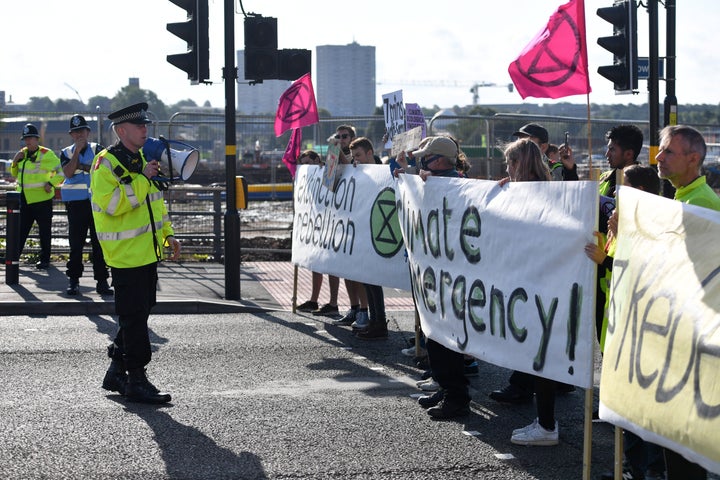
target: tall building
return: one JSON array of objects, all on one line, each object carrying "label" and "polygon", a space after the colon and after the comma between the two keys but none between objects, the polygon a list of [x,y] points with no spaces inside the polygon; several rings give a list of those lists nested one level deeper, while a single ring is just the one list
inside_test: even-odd
[{"label": "tall building", "polygon": [[328,45],[316,47],[316,75],[313,79],[316,90],[318,107],[326,109],[334,116],[356,116],[373,115],[376,104],[375,46],[362,46],[354,42],[347,45]]},{"label": "tall building", "polygon": [[237,94],[237,104],[236,109],[239,114],[253,115],[260,114],[268,114],[275,115],[277,108],[279,99],[283,92],[290,86],[292,82],[283,80],[264,80],[262,84],[249,85],[247,80],[245,80],[244,63],[244,51],[240,50],[237,54],[238,77]]}]

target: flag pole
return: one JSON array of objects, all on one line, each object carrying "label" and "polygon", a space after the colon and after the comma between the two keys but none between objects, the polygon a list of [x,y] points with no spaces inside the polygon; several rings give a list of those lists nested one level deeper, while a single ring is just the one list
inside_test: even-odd
[{"label": "flag pole", "polygon": [[587,128],[588,150],[588,180],[596,180],[596,175],[594,174],[592,162],[592,134],[591,111],[589,93],[589,91],[586,95],[587,121]]}]

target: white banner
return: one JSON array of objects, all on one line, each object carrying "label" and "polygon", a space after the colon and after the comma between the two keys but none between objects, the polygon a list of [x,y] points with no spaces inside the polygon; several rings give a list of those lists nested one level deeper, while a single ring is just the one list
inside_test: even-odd
[{"label": "white banner", "polygon": [[409,271],[397,216],[395,189],[397,185],[387,165],[337,165],[334,193],[323,185],[323,171],[322,167],[302,165],[298,168],[295,179],[294,190],[295,211],[293,229],[292,262],[308,269],[366,283],[410,291]]},{"label": "white banner", "polygon": [[425,183],[416,175],[401,175],[398,185],[400,224],[407,248],[423,331],[431,338],[450,348],[494,364],[587,388],[593,385],[595,264],[584,255],[584,245],[591,240],[597,223],[598,199],[597,182],[517,182],[500,187],[493,181],[430,177]]},{"label": "white banner", "polygon": [[651,441],[672,449],[713,472],[720,473],[720,327],[720,212],[685,204],[622,186],[618,192],[619,232],[612,276],[611,300],[600,391],[600,417]]}]

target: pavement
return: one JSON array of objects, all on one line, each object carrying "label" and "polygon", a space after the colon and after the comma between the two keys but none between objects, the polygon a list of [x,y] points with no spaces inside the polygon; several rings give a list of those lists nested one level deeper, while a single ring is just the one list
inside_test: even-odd
[{"label": "pavement", "polygon": [[[225,268],[223,264],[203,262],[164,262],[159,265],[158,272],[159,279],[157,297],[158,302],[152,314],[253,313],[271,311],[293,311],[293,297],[298,305],[310,297],[311,285],[311,275],[308,270],[294,267],[290,262],[247,262],[240,265],[240,300],[227,300],[225,293]],[[36,270],[32,264],[20,264],[17,284],[7,285],[8,276],[4,266],[0,270],[0,315],[105,315],[114,313],[114,298],[109,296],[104,297],[96,293],[91,265],[85,264],[85,274],[80,281],[80,295],[70,297],[65,293],[68,285],[64,262],[52,263],[47,270]],[[390,311],[412,311],[413,307],[411,293],[392,289],[385,289],[386,309]],[[342,281],[338,297],[341,312],[350,306],[341,302],[348,298]],[[319,300],[320,305],[328,301],[327,283],[324,283]]]}]

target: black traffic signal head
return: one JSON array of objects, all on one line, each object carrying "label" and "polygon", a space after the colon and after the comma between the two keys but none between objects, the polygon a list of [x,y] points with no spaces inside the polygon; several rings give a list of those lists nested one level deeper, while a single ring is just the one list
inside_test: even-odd
[{"label": "black traffic signal head", "polygon": [[259,81],[268,79],[291,80],[296,80],[311,70],[311,51],[302,49],[288,49],[278,50],[277,33],[277,18],[256,16],[247,16],[244,21],[244,32],[245,46],[244,55],[245,79]]},{"label": "black traffic signal head", "polygon": [[637,8],[634,0],[616,0],[613,6],[597,9],[597,15],[613,25],[613,36],[598,38],[597,43],[604,48],[612,53],[614,61],[612,65],[598,67],[598,73],[613,82],[616,93],[631,93],[637,89],[637,31],[636,14]]},{"label": "black traffic signal head", "polygon": [[187,22],[167,23],[167,30],[187,42],[187,52],[179,54],[167,55],[168,62],[186,72],[192,83],[205,83],[209,78],[209,44],[208,25],[209,21],[208,0],[169,0],[174,4],[187,11]]},{"label": "black traffic signal head", "polygon": [[278,73],[277,28],[277,19],[271,17],[249,16],[244,19],[244,36],[245,40],[244,63],[245,79],[252,80],[275,79]]},{"label": "black traffic signal head", "polygon": [[294,81],[311,71],[311,51],[304,49],[284,49],[278,51],[278,74],[277,78],[281,80],[290,80]]}]

